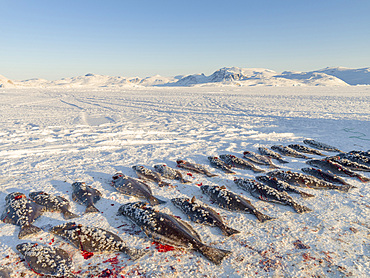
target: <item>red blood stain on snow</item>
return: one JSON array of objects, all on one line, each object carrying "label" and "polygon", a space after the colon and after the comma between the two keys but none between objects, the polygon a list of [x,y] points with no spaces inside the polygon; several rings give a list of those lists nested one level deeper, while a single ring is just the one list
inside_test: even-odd
[{"label": "red blood stain on snow", "polygon": [[102,262],[105,263],[110,262],[112,264],[118,264],[119,262],[117,257],[119,256],[117,256],[112,258],[111,258],[104,261]]},{"label": "red blood stain on snow", "polygon": [[85,260],[89,259],[90,258],[95,254],[91,253],[93,252],[81,251],[81,253]]},{"label": "red blood stain on snow", "polygon": [[192,177],[194,176],[190,173],[187,173],[187,175]]},{"label": "red blood stain on snow", "polygon": [[159,251],[157,252],[164,252],[173,251],[175,248],[173,246],[167,245],[163,245],[159,243],[154,241],[152,244],[154,244],[156,249]]},{"label": "red blood stain on snow", "polygon": [[197,184],[196,185],[200,186],[204,185],[201,183]]}]

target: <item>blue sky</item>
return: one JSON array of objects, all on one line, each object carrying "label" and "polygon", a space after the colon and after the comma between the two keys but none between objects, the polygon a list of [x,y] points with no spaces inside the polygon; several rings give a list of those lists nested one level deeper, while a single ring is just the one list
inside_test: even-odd
[{"label": "blue sky", "polygon": [[60,1],[41,0],[26,1],[16,0],[0,1],[1,12],[0,19],[0,74],[12,79],[45,78],[50,80],[92,73],[119,76],[135,76],[144,77],[156,74],[167,76],[182,74],[203,73],[207,75],[224,66],[253,67],[269,68],[276,71],[291,70],[305,71],[319,69],[328,66],[342,66],[355,68],[370,67],[370,1],[314,0],[309,1],[301,0],[220,1],[216,0],[160,1],[108,1],[72,1],[68,0]]}]

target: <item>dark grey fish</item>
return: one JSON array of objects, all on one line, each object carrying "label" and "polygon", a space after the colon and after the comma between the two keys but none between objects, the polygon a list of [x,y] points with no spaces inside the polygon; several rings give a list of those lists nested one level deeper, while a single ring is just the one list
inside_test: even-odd
[{"label": "dark grey fish", "polygon": [[154,166],[155,170],[162,175],[162,177],[169,179],[175,180],[179,180],[182,183],[191,183],[191,181],[184,178],[181,172],[181,171],[174,169],[164,164],[159,164]]},{"label": "dark grey fish", "polygon": [[211,166],[212,166],[219,169],[223,170],[225,173],[230,174],[236,174],[235,172],[231,170],[231,166],[230,166],[223,161],[219,158],[217,157],[209,156],[208,159],[210,162]]},{"label": "dark grey fish", "polygon": [[322,156],[326,156],[324,154],[317,150],[312,148],[307,147],[302,145],[296,144],[291,144],[287,146],[299,152],[310,154],[318,155]]},{"label": "dark grey fish", "polygon": [[224,258],[230,254],[230,251],[220,249],[208,246],[205,245],[196,231],[187,223],[170,215],[156,211],[152,208],[147,206],[142,202],[135,203],[127,203],[122,205],[119,209],[119,213],[127,217],[139,226],[145,233],[149,237],[162,244],[167,244],[172,246],[192,249],[198,251],[210,261],[216,264],[220,264]]},{"label": "dark grey fish", "polygon": [[259,221],[264,222],[268,220],[274,219],[260,212],[253,206],[249,200],[228,190],[227,190],[225,186],[221,186],[202,185],[201,188],[202,192],[206,194],[217,204],[221,207],[228,210],[233,211],[238,211],[250,213],[255,215]]},{"label": "dark grey fish", "polygon": [[359,151],[353,150],[348,153],[356,154],[370,158],[370,150],[366,151]]},{"label": "dark grey fish", "polygon": [[274,145],[270,147],[272,149],[279,152],[281,154],[287,156],[298,158],[308,159],[310,158],[306,156],[289,147],[281,145]]},{"label": "dark grey fish", "polygon": [[302,142],[314,148],[326,151],[333,152],[339,152],[343,153],[343,151],[342,151],[337,148],[324,143],[319,142],[314,140],[306,139]]},{"label": "dark grey fish", "polygon": [[197,223],[204,224],[212,226],[216,226],[221,229],[222,233],[227,236],[231,236],[232,235],[240,232],[225,225],[222,219],[217,212],[210,208],[201,204],[196,200],[194,196],[191,200],[188,198],[175,198],[171,199],[172,203],[186,214],[190,220]]},{"label": "dark grey fish", "polygon": [[91,252],[122,252],[130,256],[131,259],[135,260],[149,252],[147,250],[137,249],[128,247],[126,243],[117,235],[101,228],[84,226],[73,222],[62,224],[51,228],[50,232],[63,238],[67,240],[72,243],[75,247],[82,251]]},{"label": "dark grey fish", "polygon": [[32,192],[29,194],[30,198],[38,204],[44,206],[47,211],[49,211],[54,212],[54,211],[62,213],[65,219],[70,219],[74,218],[79,217],[79,216],[71,212],[70,211],[71,207],[68,200],[60,196],[57,196],[41,191],[37,192]]},{"label": "dark grey fish", "polygon": [[73,264],[72,266],[72,261],[67,252],[62,249],[44,245],[37,243],[23,243],[16,246],[16,248],[24,257],[26,262],[32,271],[42,276],[53,277],[57,277],[72,278],[76,277],[72,272]]},{"label": "dark grey fish", "polygon": [[278,179],[276,177],[262,176],[257,176],[256,179],[279,191],[284,192],[290,192],[300,194],[301,197],[304,198],[314,197],[314,195],[304,192],[300,190],[286,182]]},{"label": "dark grey fish", "polygon": [[364,156],[360,154],[356,153],[351,153],[352,152],[348,153],[340,154],[336,155],[339,156],[341,158],[348,159],[348,160],[362,164],[364,164],[368,166],[370,166],[370,157]]},{"label": "dark grey fish", "polygon": [[254,197],[261,200],[268,202],[272,202],[276,203],[290,206],[298,213],[310,212],[312,210],[304,206],[299,204],[290,196],[285,192],[281,192],[271,187],[261,183],[255,180],[251,179],[240,178],[233,181],[241,188],[249,192]]},{"label": "dark grey fish", "polygon": [[99,212],[99,211],[94,205],[96,202],[100,200],[102,195],[101,192],[96,189],[92,188],[91,186],[87,186],[85,182],[76,182],[72,184],[73,191],[72,194],[72,199],[80,204],[85,205],[86,205],[86,208],[85,213],[95,212]]},{"label": "dark grey fish", "polygon": [[263,147],[259,147],[258,149],[261,155],[264,155],[272,159],[278,160],[281,163],[288,163],[288,161],[283,160],[282,156],[279,154],[267,148]]},{"label": "dark grey fish", "polygon": [[167,203],[153,196],[151,188],[146,184],[145,183],[138,180],[122,174],[123,173],[116,173],[112,178],[112,180],[111,185],[119,192],[125,195],[138,197],[139,198],[143,198],[147,200],[152,205]]},{"label": "dark grey fish", "polygon": [[132,167],[136,172],[139,178],[140,178],[157,182],[160,187],[164,186],[168,186],[173,187],[171,184],[164,181],[162,181],[162,178],[160,174],[149,169],[145,167],[140,165],[137,165]]},{"label": "dark grey fish", "polygon": [[353,171],[340,164],[335,162],[328,159],[317,160],[314,159],[306,161],[306,163],[312,166],[331,171],[333,173],[342,176],[346,176],[355,177],[359,179],[360,181],[365,182],[369,182],[370,178],[368,178]]},{"label": "dark grey fish", "polygon": [[10,273],[11,275],[11,270],[9,268],[1,267],[0,268],[0,278],[11,278]]},{"label": "dark grey fish", "polygon": [[370,166],[366,166],[368,165],[358,163],[345,158],[342,158],[338,156],[334,156],[326,158],[334,162],[338,163],[351,170],[355,171],[359,171],[370,172]]},{"label": "dark grey fish", "polygon": [[227,164],[232,167],[251,170],[254,172],[264,172],[266,171],[262,169],[257,167],[253,164],[244,159],[237,157],[233,155],[227,154],[223,154],[221,155],[220,156],[220,160],[221,159]]},{"label": "dark grey fish", "polygon": [[308,167],[300,169],[305,173],[311,175],[329,182],[335,183],[339,183],[345,185],[349,185],[348,183],[338,176],[329,171],[325,171],[320,169],[309,167]]},{"label": "dark grey fish", "polygon": [[5,223],[7,223],[15,225],[20,226],[21,229],[18,235],[18,238],[21,239],[27,236],[31,236],[43,230],[37,227],[32,225],[35,220],[45,212],[45,207],[40,205],[36,203],[31,200],[27,199],[25,194],[19,192],[15,192],[7,195],[5,199],[6,203],[5,209],[0,219]]},{"label": "dark grey fish", "polygon": [[264,155],[259,155],[251,151],[245,151],[243,154],[245,158],[252,162],[253,163],[257,163],[255,164],[270,166],[270,168],[279,168],[279,167],[275,165],[269,157]]},{"label": "dark grey fish", "polygon": [[218,176],[217,174],[213,174],[209,171],[207,169],[205,166],[199,164],[193,163],[188,162],[184,160],[177,160],[177,165],[178,167],[193,171],[197,173],[200,173],[208,176],[209,177],[213,177]]},{"label": "dark grey fish", "polygon": [[352,188],[353,187],[348,185],[342,186],[336,185],[323,180],[317,178],[313,176],[304,174],[297,172],[277,170],[272,172],[267,173],[267,176],[274,177],[278,179],[282,180],[296,186],[305,187],[316,189],[333,189],[341,191],[348,192],[350,188]]}]

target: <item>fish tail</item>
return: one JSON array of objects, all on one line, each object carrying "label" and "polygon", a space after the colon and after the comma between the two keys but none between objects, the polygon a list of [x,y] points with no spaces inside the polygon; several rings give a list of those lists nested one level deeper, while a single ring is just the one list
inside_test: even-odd
[{"label": "fish tail", "polygon": [[290,162],[284,160],[280,158],[276,160],[280,161],[278,162],[285,164]]},{"label": "fish tail", "polygon": [[79,217],[80,216],[73,213],[68,210],[66,210],[62,212],[65,219],[68,220],[70,219]]},{"label": "fish tail", "polygon": [[89,213],[100,212],[93,204],[89,204],[91,205],[88,205],[85,211],[85,213]]},{"label": "fish tail", "polygon": [[350,189],[355,188],[357,187],[350,185],[346,185],[344,186],[339,186],[335,189],[337,189],[344,192],[348,192]]},{"label": "fish tail", "polygon": [[255,215],[260,222],[264,222],[266,221],[275,219],[275,218],[268,216],[256,210],[255,209],[252,213]]},{"label": "fish tail", "polygon": [[30,225],[21,227],[21,229],[18,235],[18,238],[21,239],[28,236],[35,234],[43,230],[38,227],[34,226],[31,223]]},{"label": "fish tail", "polygon": [[297,213],[301,213],[310,212],[313,210],[305,206],[299,204],[295,202],[294,202],[291,204],[294,209]]},{"label": "fish tail", "polygon": [[148,253],[151,251],[149,250],[142,249],[130,248],[126,246],[122,246],[120,249],[120,251],[128,255],[132,260],[136,260]]},{"label": "fish tail", "polygon": [[300,196],[303,198],[306,198],[315,197],[315,195],[304,192],[300,192]]},{"label": "fish tail", "polygon": [[234,229],[226,226],[224,225],[220,227],[220,228],[222,232],[225,236],[230,236],[241,232],[239,231]]},{"label": "fish tail", "polygon": [[215,264],[217,265],[221,264],[221,263],[224,258],[232,253],[231,251],[220,249],[204,245],[201,245],[201,246],[197,248],[203,256],[204,256],[209,260]]},{"label": "fish tail", "polygon": [[149,200],[148,200],[150,204],[150,205],[154,205],[163,204],[167,202],[162,200],[161,200],[153,196],[150,196]]},{"label": "fish tail", "polygon": [[180,181],[180,182],[185,184],[190,183],[192,183],[192,181],[184,179],[183,177]]},{"label": "fish tail", "polygon": [[365,183],[369,182],[370,180],[370,178],[364,177],[366,176],[356,175],[357,178],[361,181]]},{"label": "fish tail", "polygon": [[205,174],[209,177],[214,177],[219,176],[217,174],[213,174],[209,172],[205,172]]},{"label": "fish tail", "polygon": [[261,168],[254,167],[253,169],[252,167],[252,171],[256,173],[261,173],[266,171],[263,169],[259,169]]}]

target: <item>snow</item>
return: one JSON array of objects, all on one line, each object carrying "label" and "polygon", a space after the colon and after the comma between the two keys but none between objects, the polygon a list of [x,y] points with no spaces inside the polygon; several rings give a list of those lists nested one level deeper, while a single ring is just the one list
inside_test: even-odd
[{"label": "snow", "polygon": [[[82,216],[72,220],[78,224],[105,229],[118,235],[133,248],[147,248],[153,252],[135,262],[123,253],[96,253],[86,261],[80,251],[63,240],[47,232],[51,227],[67,222],[61,213],[46,212],[32,224],[45,230],[34,237],[18,239],[19,227],[0,222],[0,265],[11,269],[14,277],[37,277],[24,262],[15,246],[25,242],[36,242],[65,250],[71,255],[75,269],[83,278],[92,273],[96,278],[108,269],[125,277],[311,277],[366,277],[370,271],[370,186],[354,178],[344,177],[345,181],[357,187],[346,193],[333,190],[302,189],[316,197],[304,199],[297,194],[289,194],[299,203],[314,211],[302,214],[295,213],[291,207],[264,202],[253,197],[234,183],[233,178],[255,178],[253,171],[234,168],[236,175],[228,175],[222,171],[211,167],[207,157],[228,153],[242,158],[244,150],[257,152],[258,147],[269,147],[276,145],[303,144],[303,139],[312,139],[337,147],[343,151],[370,150],[370,86],[286,87],[249,86],[199,87],[144,87],[140,86],[104,87],[84,86],[96,75],[75,80],[74,86],[56,86],[45,88],[0,88],[0,208],[2,213],[5,207],[5,195],[16,191],[28,194],[33,191],[43,191],[64,197],[71,202],[71,211]],[[242,232],[226,238],[218,228],[187,222],[197,231],[205,244],[234,252],[217,267],[197,252],[176,249],[168,252],[158,252],[151,240],[127,218],[116,215],[120,205],[141,199],[120,194],[110,184],[113,175],[118,172],[137,178],[133,165],[141,165],[154,170],[153,165],[161,163],[175,168],[177,159],[203,164],[219,177],[209,177],[199,174],[183,175],[194,183],[184,185],[177,180],[165,180],[178,187],[159,187],[156,183],[148,182],[155,196],[168,202],[154,207],[160,211],[178,216],[187,221],[187,217],[171,203],[170,199],[184,197],[197,199],[218,212],[228,226]],[[230,190],[247,198],[260,212],[277,219],[261,223],[251,214],[228,211],[219,207],[200,191],[199,184],[225,186]],[[84,214],[85,206],[72,202],[72,182],[84,182],[102,193],[102,199],[94,205],[103,213]],[[304,159],[283,156],[288,164],[275,163],[284,170],[298,171],[307,165]],[[370,172],[361,172],[365,176],[370,177]],[[267,166],[257,166],[269,171]],[[335,154],[323,151],[327,155]]]}]

